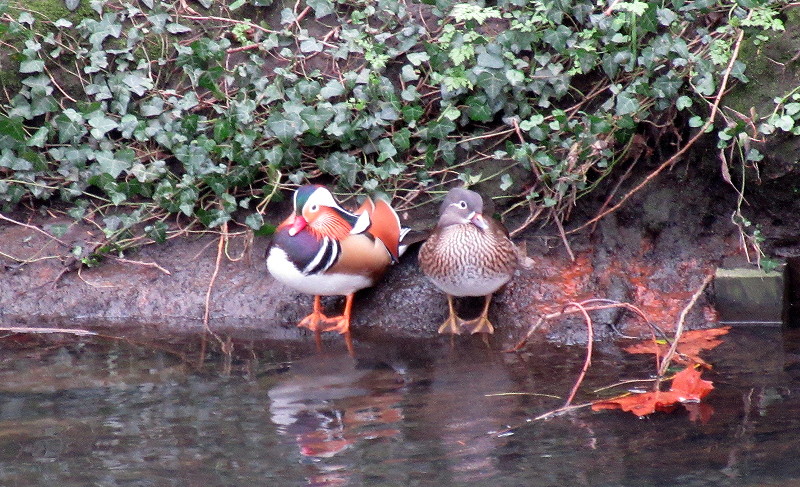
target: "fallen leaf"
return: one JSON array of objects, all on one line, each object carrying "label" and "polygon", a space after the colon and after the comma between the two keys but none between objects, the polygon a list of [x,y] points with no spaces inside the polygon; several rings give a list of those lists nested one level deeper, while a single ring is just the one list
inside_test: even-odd
[{"label": "fallen leaf", "polygon": [[615,409],[619,409],[626,412],[630,412],[640,417],[648,415],[656,411],[663,411],[667,412],[678,400],[678,395],[670,391],[651,391],[643,393],[633,394],[596,402],[592,404],[592,410]]},{"label": "fallen leaf", "polygon": [[697,403],[713,389],[712,382],[701,379],[701,372],[693,367],[689,367],[679,372],[673,377],[670,391],[653,391],[635,394],[629,394],[605,400],[597,401],[591,405],[593,410],[618,409],[635,414],[640,417],[648,415],[656,411],[671,412],[678,403]]},{"label": "fallen leaf", "polygon": [[678,402],[698,402],[707,395],[713,388],[712,382],[701,379],[701,372],[693,367],[689,367],[677,373],[673,378],[671,386],[671,391],[679,394]]},{"label": "fallen leaf", "polygon": [[[678,353],[675,358],[675,362],[688,365],[697,364],[705,366],[709,366],[709,364],[699,357],[699,353],[705,350],[713,349],[722,343],[720,336],[728,333],[731,327],[720,327],[698,330],[692,330],[683,333],[678,343],[677,351]],[[648,340],[623,348],[630,353],[651,353],[661,356],[667,353],[670,344],[660,341]]]}]

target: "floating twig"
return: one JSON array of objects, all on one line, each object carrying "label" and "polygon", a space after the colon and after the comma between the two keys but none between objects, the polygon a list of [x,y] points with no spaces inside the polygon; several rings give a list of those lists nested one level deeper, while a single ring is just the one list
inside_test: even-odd
[{"label": "floating twig", "polygon": [[14,333],[37,334],[50,334],[61,333],[79,336],[95,336],[99,334],[88,330],[71,328],[31,327],[8,327],[0,326],[0,331]]}]

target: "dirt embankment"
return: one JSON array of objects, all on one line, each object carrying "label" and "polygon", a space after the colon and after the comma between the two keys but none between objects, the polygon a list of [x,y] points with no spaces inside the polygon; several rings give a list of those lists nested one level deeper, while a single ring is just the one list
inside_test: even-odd
[{"label": "dirt embankment", "polygon": [[[653,323],[669,331],[694,291],[723,259],[739,254],[739,233],[729,220],[736,201],[735,192],[715,177],[713,169],[681,162],[671,172],[661,175],[620,209],[593,226],[567,236],[576,259],[572,262],[554,228],[529,229],[515,240],[525,243],[536,264],[532,270],[520,270],[510,284],[496,295],[489,315],[497,329],[494,340],[504,345],[512,344],[525,333],[539,315],[560,310],[567,303],[592,298],[605,298],[628,302],[643,310]],[[174,240],[162,245],[152,245],[125,256],[127,260],[110,259],[98,267],[66,271],[62,259],[47,257],[68,254],[68,247],[93,239],[89,226],[73,225],[58,243],[32,228],[0,221],[0,253],[32,261],[23,265],[0,256],[0,318],[3,326],[30,325],[133,327],[148,333],[201,332],[207,292],[215,270],[218,237],[212,235]],[[294,326],[310,309],[312,297],[296,293],[274,281],[266,271],[263,258],[268,239],[257,239],[251,247],[244,249],[244,237],[231,239],[227,256],[244,255],[239,261],[223,257],[209,295],[209,326],[220,333],[253,334],[264,338],[305,339],[306,334]],[[416,263],[417,248],[412,248],[377,286],[356,295],[353,330],[356,339],[378,334],[393,337],[435,337],[437,328],[447,315],[446,300],[423,276]],[[619,309],[593,313],[596,337],[611,338],[615,329],[627,335],[650,335],[646,324]],[[586,326],[578,315],[548,323],[535,336],[566,343],[586,341]],[[688,327],[706,326],[715,317],[708,296],[703,296],[688,316]],[[580,226],[596,212],[599,205],[589,202],[578,210],[566,230]],[[403,215],[411,225],[432,225],[434,214]],[[340,311],[343,300],[329,297],[324,301],[329,315]],[[477,311],[477,303],[462,299],[461,310],[466,315]],[[46,229],[49,223],[32,218],[29,223]],[[286,215],[271,215],[276,222]]]}]

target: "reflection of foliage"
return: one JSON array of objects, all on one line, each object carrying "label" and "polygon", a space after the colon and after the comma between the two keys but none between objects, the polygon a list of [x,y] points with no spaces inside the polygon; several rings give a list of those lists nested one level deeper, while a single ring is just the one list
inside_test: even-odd
[{"label": "reflection of foliage", "polygon": [[[655,145],[681,109],[694,127],[703,125],[702,99],[716,94],[719,73],[728,66],[737,29],[783,28],[772,9],[734,4],[617,2],[603,12],[592,2],[500,2],[492,8],[444,0],[430,5],[411,5],[393,0],[359,1],[310,0],[282,10],[272,25],[260,19],[272,13],[263,2],[234,1],[225,8],[201,1],[204,12],[194,12],[185,3],[150,0],[133,6],[113,1],[92,3],[94,10],[55,19],[20,2],[3,3],[3,41],[14,50],[20,84],[0,115],[0,198],[5,208],[34,199],[65,201],[69,216],[94,222],[116,246],[167,239],[178,232],[167,226],[168,215],[178,213],[213,228],[226,223],[238,212],[253,230],[264,227],[263,209],[283,188],[323,176],[334,177],[341,192],[384,191],[402,199],[401,209],[426,202],[419,196],[459,179],[471,184],[491,180],[509,197],[511,207],[563,219],[574,200],[589,191],[623,159],[641,156],[642,148]],[[791,102],[776,113],[775,127],[783,128],[797,112]],[[744,64],[736,61],[729,74],[744,81]],[[638,141],[648,131],[655,140]]]}]

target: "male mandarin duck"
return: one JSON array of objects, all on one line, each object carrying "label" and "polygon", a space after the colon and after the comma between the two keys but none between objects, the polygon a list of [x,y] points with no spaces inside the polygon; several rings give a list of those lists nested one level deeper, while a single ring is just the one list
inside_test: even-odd
[{"label": "male mandarin duck", "polygon": [[[278,226],[267,252],[267,268],[273,277],[284,284],[303,293],[314,295],[313,311],[297,324],[314,331],[318,340],[321,331],[336,331],[342,334],[349,334],[353,298],[356,291],[374,285],[392,263],[396,263],[401,253],[400,240],[407,230],[401,227],[398,215],[386,201],[366,199],[359,209],[351,213],[338,204],[329,190],[320,185],[306,185],[298,188],[293,196],[294,212]],[[344,314],[329,318],[323,314],[320,295],[346,295]]]},{"label": "male mandarin duck", "polygon": [[[493,293],[509,281],[517,268],[526,259],[509,238],[508,232],[503,225],[491,218],[482,216],[483,200],[478,193],[462,188],[453,188],[447,194],[441,205],[438,225],[419,250],[419,263],[424,274],[442,291],[448,295],[449,316],[439,328],[439,333],[461,334],[462,328],[468,328],[473,333],[482,332],[493,333],[494,329],[488,318],[488,311]],[[463,320],[456,315],[453,302],[454,297],[485,296],[484,306],[480,316],[472,320]]]}]

